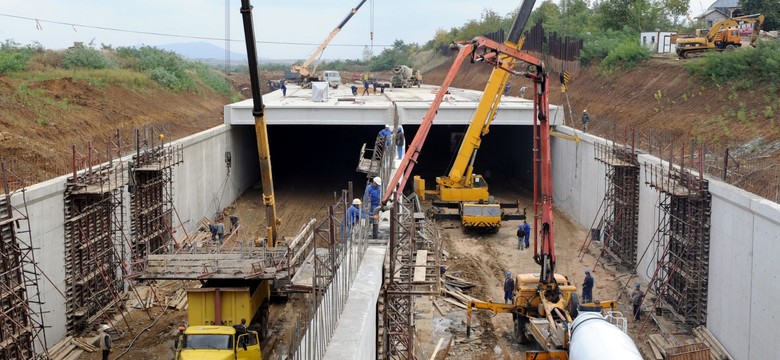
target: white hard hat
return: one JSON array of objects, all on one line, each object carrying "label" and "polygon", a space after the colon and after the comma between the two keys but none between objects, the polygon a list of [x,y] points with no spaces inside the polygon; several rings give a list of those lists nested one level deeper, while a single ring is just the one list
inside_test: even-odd
[{"label": "white hard hat", "polygon": [[586,113],[587,112],[586,108],[584,111],[583,109],[583,113]]},{"label": "white hard hat", "polygon": [[373,178],[373,183],[374,181],[377,185],[381,185],[382,184],[382,180],[381,177],[380,177],[376,176],[378,177]]},{"label": "white hard hat", "polygon": [[387,124],[385,124],[385,128],[390,129],[391,129],[391,125]]},{"label": "white hard hat", "polygon": [[361,205],[362,203],[360,199],[356,198],[352,201],[353,206],[354,205]]},{"label": "white hard hat", "polygon": [[101,325],[100,329],[104,331],[110,329],[110,326],[106,324],[102,324],[104,325]]}]

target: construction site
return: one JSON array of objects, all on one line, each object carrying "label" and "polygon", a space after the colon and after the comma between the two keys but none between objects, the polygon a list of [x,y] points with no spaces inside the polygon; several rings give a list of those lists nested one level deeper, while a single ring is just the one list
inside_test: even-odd
[{"label": "construction site", "polygon": [[[701,143],[675,141],[617,124],[597,135],[574,124],[570,104],[551,100],[576,60],[579,47],[566,41],[544,53],[541,28],[522,33],[535,2],[525,0],[517,10],[512,29],[451,45],[451,59],[429,76],[398,68],[388,85],[359,96],[355,91],[369,82],[342,79],[334,84],[299,66],[300,83],[264,79],[258,71],[254,34],[246,31],[250,97],[218,108],[223,123],[171,140],[167,129],[142,126],[129,133],[117,130],[104,142],[72,144],[67,154],[66,174],[36,184],[26,181],[22,163],[0,162],[0,357],[7,359],[101,359],[106,333],[111,342],[110,359],[639,359],[777,359],[780,353],[773,328],[778,319],[771,306],[780,296],[775,280],[780,266],[772,257],[780,251],[780,204],[729,183],[728,163],[717,169]],[[484,91],[457,87],[466,76],[481,79]],[[241,1],[245,29],[252,29],[250,1]],[[319,52],[363,4],[363,0],[324,42]]]}]

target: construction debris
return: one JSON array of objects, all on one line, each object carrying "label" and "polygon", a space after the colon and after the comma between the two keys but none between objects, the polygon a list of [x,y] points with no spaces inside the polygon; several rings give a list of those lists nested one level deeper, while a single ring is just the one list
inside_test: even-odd
[{"label": "construction debris", "polygon": [[693,329],[693,333],[696,339],[701,342],[705,344],[709,347],[710,351],[710,359],[715,360],[733,360],[733,358],[728,352],[714,336],[705,326],[699,326]]},{"label": "construction debris", "polygon": [[53,360],[72,360],[79,359],[84,352],[91,353],[95,352],[99,349],[95,346],[93,344],[97,341],[98,337],[86,338],[76,338],[71,336],[67,336],[48,350],[49,358]]}]

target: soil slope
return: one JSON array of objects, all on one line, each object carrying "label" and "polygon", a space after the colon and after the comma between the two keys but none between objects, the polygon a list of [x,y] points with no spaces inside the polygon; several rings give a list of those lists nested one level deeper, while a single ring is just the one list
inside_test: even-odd
[{"label": "soil slope", "polygon": [[[774,125],[778,115],[767,118],[762,111],[768,106],[780,107],[780,101],[766,89],[768,84],[757,84],[749,89],[741,90],[734,86],[717,86],[690,76],[685,69],[682,62],[665,58],[653,58],[636,68],[609,76],[600,76],[594,67],[583,69],[573,76],[569,86],[568,98],[576,120],[573,125],[580,127],[579,119],[583,109],[588,109],[592,120],[589,130],[598,133],[607,133],[617,126],[621,129],[635,127],[647,132],[651,129],[663,130],[675,135],[715,143],[731,143],[748,141],[759,135],[768,140],[777,140],[780,136],[780,129]],[[465,64],[453,83],[454,87],[483,90],[492,68],[483,64]],[[450,69],[451,61],[424,75],[428,84],[440,84]],[[566,104],[566,98],[561,94],[557,74],[551,74],[552,86],[549,91],[551,104]],[[511,95],[516,95],[520,86],[528,86],[527,99],[531,97],[531,83],[528,79],[515,77],[511,81]],[[745,108],[745,120],[739,120],[738,112],[741,106]],[[567,125],[571,123],[567,111]]]}]

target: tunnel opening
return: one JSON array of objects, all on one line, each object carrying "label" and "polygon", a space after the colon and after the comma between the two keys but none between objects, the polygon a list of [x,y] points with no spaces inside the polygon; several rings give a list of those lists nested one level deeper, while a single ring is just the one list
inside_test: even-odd
[{"label": "tunnel opening", "polygon": [[[275,190],[283,192],[297,192],[303,194],[312,192],[337,191],[344,189],[348,181],[352,181],[356,192],[361,193],[367,182],[366,174],[356,172],[361,147],[365,142],[371,148],[382,126],[330,125],[269,125],[268,130]],[[515,193],[531,191],[532,185],[532,126],[493,125],[489,134],[485,135],[475,161],[475,173],[485,176],[497,198],[507,192]],[[467,125],[436,125],[431,128],[412,174],[424,177],[429,187],[435,186],[435,177],[447,175],[459,147]],[[404,125],[407,143],[411,143],[420,125]],[[411,181],[408,181],[406,192],[411,192]],[[253,160],[258,161],[255,153]]]}]

